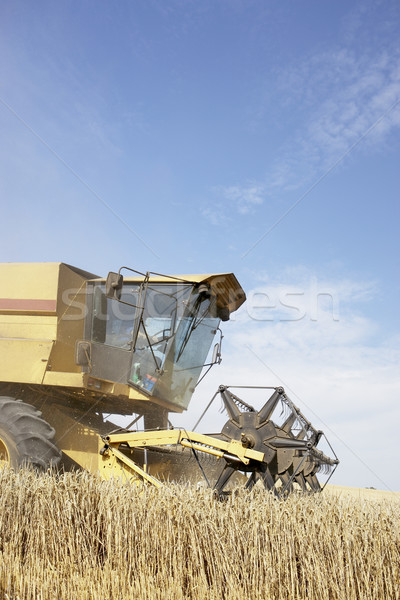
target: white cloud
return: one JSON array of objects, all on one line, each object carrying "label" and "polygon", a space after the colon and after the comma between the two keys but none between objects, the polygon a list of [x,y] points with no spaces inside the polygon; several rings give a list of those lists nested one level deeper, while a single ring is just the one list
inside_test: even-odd
[{"label": "white cloud", "polygon": [[247,183],[245,185],[219,186],[212,189],[211,192],[218,197],[212,204],[204,202],[201,212],[202,216],[208,220],[213,226],[220,226],[230,222],[232,212],[241,215],[246,215],[254,212],[255,207],[263,203],[265,196],[265,191],[263,186],[259,184]]},{"label": "white cloud", "polygon": [[203,217],[207,219],[212,225],[216,226],[220,226],[224,224],[227,220],[225,213],[225,208],[221,202],[217,202],[210,206],[205,203],[201,209],[201,213]]},{"label": "white cloud", "polygon": [[[354,31],[367,37],[370,17],[367,10],[353,15],[352,24],[353,37],[349,37],[339,46],[311,56],[279,72],[274,83],[268,80],[268,90],[275,86],[275,92],[261,105],[252,109],[253,129],[258,132],[264,121],[270,124],[272,119],[295,124],[280,148],[276,148],[276,159],[271,163],[265,165],[265,172],[256,182],[222,186],[215,188],[224,203],[225,211],[234,207],[241,216],[252,213],[269,198],[311,185],[336,165],[345,164],[348,157],[358,152],[374,152],[382,147],[400,125],[400,47],[396,36],[390,37],[384,43],[371,43],[363,46]],[[395,39],[391,46],[389,39]]]},{"label": "white cloud", "polygon": [[246,214],[250,212],[254,206],[262,204],[264,200],[265,192],[263,186],[258,184],[249,184],[242,186],[236,185],[232,186],[222,187],[220,189],[224,197],[228,200],[230,204],[235,206],[239,214]]},{"label": "white cloud", "polygon": [[268,170],[265,179],[269,184],[270,189],[285,191],[311,182],[345,156],[348,150],[357,144],[357,149],[377,149],[400,123],[400,48],[394,49],[391,56],[385,51],[374,55],[370,53],[360,54],[349,48],[335,53],[325,53],[314,57],[297,66],[294,72],[281,74],[279,92],[284,97],[288,109],[294,110],[299,103],[306,113],[301,126],[297,127],[276,161]]}]

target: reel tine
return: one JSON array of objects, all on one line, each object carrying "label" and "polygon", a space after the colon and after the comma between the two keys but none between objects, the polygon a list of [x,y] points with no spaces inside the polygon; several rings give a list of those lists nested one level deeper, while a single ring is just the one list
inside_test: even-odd
[{"label": "reel tine", "polygon": [[230,419],[239,423],[241,412],[233,400],[232,395],[227,389],[221,386],[219,390],[224,404]]},{"label": "reel tine", "polygon": [[278,478],[280,478],[283,486],[283,491],[286,495],[293,492],[293,486],[292,477],[287,470],[283,473],[278,475]]},{"label": "reel tine", "polygon": [[257,481],[258,477],[257,473],[254,471],[253,471],[247,482],[244,488],[250,491],[254,486]]},{"label": "reel tine", "polygon": [[297,418],[297,414],[293,412],[292,413],[286,420],[281,427],[283,431],[287,432],[285,433],[290,433],[291,429]]},{"label": "reel tine", "polygon": [[230,478],[236,470],[235,468],[228,464],[226,464],[219,477],[218,478],[217,482],[215,484],[214,488],[218,494],[221,494],[223,491]]},{"label": "reel tine", "polygon": [[265,489],[270,490],[274,489],[275,483],[274,477],[272,475],[270,471],[268,466],[266,466],[262,469],[261,474],[261,476]]},{"label": "reel tine", "polygon": [[321,491],[321,487],[317,478],[315,474],[311,474],[305,477],[306,480],[309,484],[312,490],[312,491],[316,492]]},{"label": "reel tine", "polygon": [[260,424],[270,419],[281,397],[281,393],[276,390],[260,410],[258,413]]},{"label": "reel tine", "polygon": [[307,491],[307,486],[304,475],[303,473],[300,473],[295,476],[295,480],[301,488],[302,491],[305,492]]}]

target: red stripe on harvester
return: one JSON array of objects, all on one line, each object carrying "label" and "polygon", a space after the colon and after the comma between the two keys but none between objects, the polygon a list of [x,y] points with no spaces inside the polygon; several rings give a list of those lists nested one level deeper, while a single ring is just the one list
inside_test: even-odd
[{"label": "red stripe on harvester", "polygon": [[32,299],[14,299],[0,298],[0,309],[6,310],[35,311],[39,311],[56,312],[56,300]]}]

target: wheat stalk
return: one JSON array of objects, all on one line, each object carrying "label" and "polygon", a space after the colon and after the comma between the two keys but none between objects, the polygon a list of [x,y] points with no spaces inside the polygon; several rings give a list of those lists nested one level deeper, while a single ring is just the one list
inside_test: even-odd
[{"label": "wheat stalk", "polygon": [[258,488],[249,493],[241,491],[222,503],[215,500],[210,490],[198,490],[185,486],[167,485],[161,490],[148,487],[144,492],[115,481],[105,482],[86,473],[38,474],[31,471],[14,472],[5,468],[0,471],[0,597],[15,600],[48,600],[52,599],[115,600],[199,599],[204,600],[309,600],[400,599],[400,503],[396,501],[371,501],[326,495],[293,495],[283,502]]}]

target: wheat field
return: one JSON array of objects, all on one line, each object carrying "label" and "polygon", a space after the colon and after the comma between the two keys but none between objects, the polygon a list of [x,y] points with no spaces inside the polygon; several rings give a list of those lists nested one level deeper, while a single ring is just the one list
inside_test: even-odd
[{"label": "wheat field", "polygon": [[325,600],[380,599],[391,600],[400,599],[400,503],[397,497],[371,501],[344,495],[320,494],[312,496],[294,495],[286,500],[278,500],[261,490],[236,493],[225,502],[215,501],[210,490],[170,485],[160,490],[148,487],[143,492],[118,482],[105,482],[86,473],[47,474],[1,469],[0,474],[0,598],[11,600],[53,599],[112,600],[194,599],[209,600]]}]

